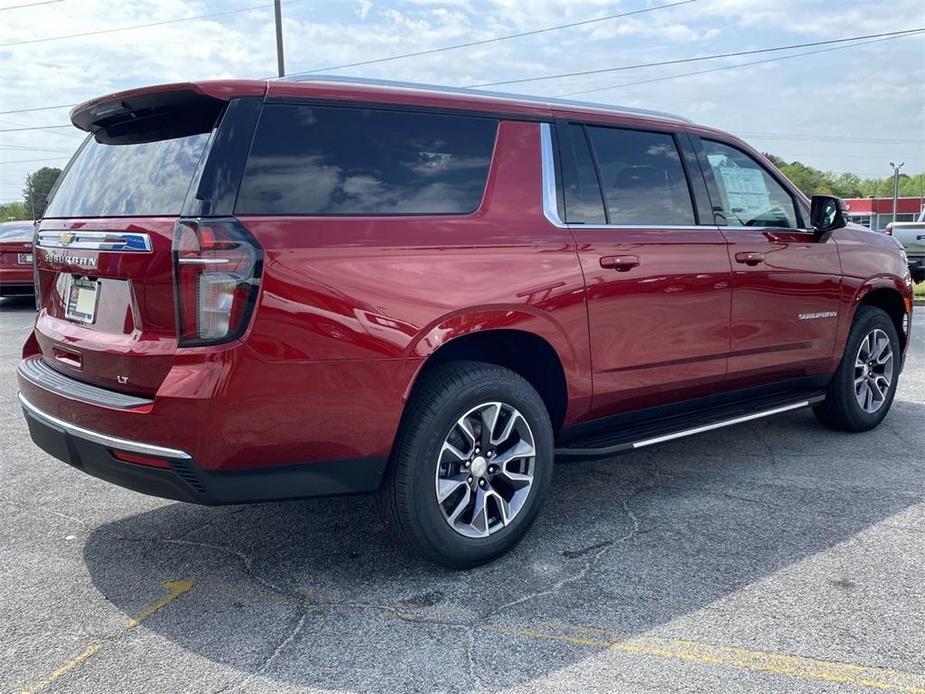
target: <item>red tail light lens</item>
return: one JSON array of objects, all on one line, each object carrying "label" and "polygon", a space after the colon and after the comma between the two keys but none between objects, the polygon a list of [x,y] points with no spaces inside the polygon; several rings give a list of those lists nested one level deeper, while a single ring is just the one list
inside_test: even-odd
[{"label": "red tail light lens", "polygon": [[246,330],[257,297],[262,266],[262,250],[242,225],[233,218],[180,220],[176,224],[173,242],[173,253],[179,345],[184,346],[215,344],[236,339]]}]

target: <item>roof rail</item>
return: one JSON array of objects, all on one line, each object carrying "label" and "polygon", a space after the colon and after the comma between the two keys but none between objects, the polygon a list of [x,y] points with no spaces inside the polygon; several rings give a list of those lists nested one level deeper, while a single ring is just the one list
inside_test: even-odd
[{"label": "roof rail", "polygon": [[372,78],[319,74],[274,78],[274,81],[305,82],[326,82],[388,87],[429,91],[447,94],[468,95],[517,101],[521,103],[553,106],[557,105],[599,110],[615,113],[646,116],[690,123],[691,120],[672,113],[607,104],[540,96],[490,91],[461,87],[457,87]]}]

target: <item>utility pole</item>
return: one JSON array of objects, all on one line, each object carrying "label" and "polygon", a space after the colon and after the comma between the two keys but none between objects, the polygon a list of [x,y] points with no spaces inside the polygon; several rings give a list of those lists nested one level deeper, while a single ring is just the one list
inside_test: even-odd
[{"label": "utility pole", "polygon": [[891,161],[890,164],[893,169],[893,191],[892,214],[892,221],[895,225],[897,218],[897,208],[899,193],[899,181],[900,169],[904,166],[904,162],[900,162],[898,165]]},{"label": "utility pole", "polygon": [[274,0],[275,27],[276,33],[277,60],[278,66],[278,77],[285,77],[284,57],[282,24],[281,7],[281,0]]}]

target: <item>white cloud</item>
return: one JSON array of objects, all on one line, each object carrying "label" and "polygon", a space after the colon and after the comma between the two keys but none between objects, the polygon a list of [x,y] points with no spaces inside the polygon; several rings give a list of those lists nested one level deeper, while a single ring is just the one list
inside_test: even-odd
[{"label": "white cloud", "polygon": [[[877,0],[863,4],[829,0],[795,3],[760,0],[700,0],[687,5],[501,42],[338,71],[345,74],[460,85],[665,60],[921,26],[925,26],[925,6],[918,0]],[[925,40],[919,36],[773,63],[618,88],[581,97],[682,113],[727,129],[789,133],[837,133],[849,136],[921,139],[925,128]],[[78,102],[104,93],[149,84],[210,78],[265,77],[275,73],[275,44],[271,2],[266,7],[210,19],[1,48],[0,111]],[[360,0],[350,3],[318,3],[311,0],[290,0],[284,3],[286,62],[290,72],[355,62],[531,30],[645,7],[629,1],[575,0],[568,3],[514,0]],[[260,0],[161,0],[135,4],[112,0],[83,0],[7,11],[0,26],[0,44],[147,23],[249,7]],[[906,158],[908,171],[925,170],[925,152],[921,146],[873,145],[755,139],[756,146],[827,169],[879,173],[892,156]],[[59,167],[80,141],[79,132],[62,129],[0,133],[0,168],[0,201],[18,197],[24,175],[45,162],[5,163],[39,158]],[[702,70],[770,56],[758,56],[528,83],[499,89],[551,95]],[[0,128],[67,123],[67,109],[0,115]]]}]

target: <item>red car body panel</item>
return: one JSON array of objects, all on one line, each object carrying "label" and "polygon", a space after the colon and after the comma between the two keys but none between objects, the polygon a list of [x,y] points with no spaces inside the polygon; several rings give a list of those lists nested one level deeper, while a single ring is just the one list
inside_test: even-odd
[{"label": "red car body panel", "polygon": [[[728,378],[738,383],[749,383],[752,378],[796,378],[835,370],[832,360],[838,316],[841,312],[841,269],[836,243],[815,243],[811,232],[803,233],[775,230],[737,229],[723,232],[729,244],[729,254],[733,267],[732,338]],[[764,261],[754,266],[735,260],[746,254],[760,254]]]},{"label": "red car body panel", "polygon": [[[222,99],[240,96],[377,103],[502,114],[482,204],[473,214],[430,216],[237,216],[263,250],[263,274],[253,319],[240,339],[210,347],[178,347],[170,250],[175,218],[122,218],[42,221],[40,231],[91,229],[144,232],[155,245],[151,254],[94,253],[108,298],[93,327],[65,319],[62,273],[88,271],[37,257],[43,304],[23,358],[42,358],[57,371],[95,386],[154,398],[148,406],[120,409],[79,402],[54,394],[19,376],[21,392],[35,407],[62,421],[120,438],[137,439],[186,452],[205,471],[229,471],[388,455],[417,375],[430,356],[459,337],[492,330],[518,331],[542,338],[557,354],[567,383],[565,426],[614,414],[791,377],[831,374],[837,366],[855,308],[866,292],[885,287],[900,294],[911,308],[911,286],[891,238],[843,228],[822,243],[805,234],[714,227],[592,229],[554,224],[544,215],[539,122],[553,119],[551,106],[501,98],[329,83],[230,81],[167,86],[102,97],[74,109],[75,123],[99,105],[133,96],[182,90]],[[555,114],[596,122],[702,134],[732,143],[764,162],[756,152],[728,135],[683,123],[582,108],[556,107]],[[623,272],[602,266],[602,257],[635,256],[642,262]],[[752,268],[735,260],[740,253],[764,253],[765,264]],[[792,194],[805,203],[805,197],[787,182]]]},{"label": "red car body panel", "polygon": [[[717,229],[583,229],[577,225],[570,228],[578,243],[580,259],[586,280],[592,360],[594,367],[594,406],[588,417],[601,417],[712,393],[725,377],[730,342],[729,319],[731,296],[731,272],[723,236]],[[623,271],[602,267],[601,258],[631,256],[639,259],[640,265]]]}]

